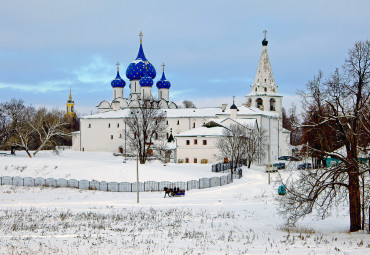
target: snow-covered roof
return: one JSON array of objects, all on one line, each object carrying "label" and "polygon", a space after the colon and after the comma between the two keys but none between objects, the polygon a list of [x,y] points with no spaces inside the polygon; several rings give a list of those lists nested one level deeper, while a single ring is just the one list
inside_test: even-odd
[{"label": "snow-covered roof", "polygon": [[224,127],[198,127],[200,128],[195,128],[181,133],[174,136],[177,137],[189,137],[210,136],[222,136],[223,134]]},{"label": "snow-covered roof", "polygon": [[[225,111],[222,111],[221,107],[209,107],[207,108],[200,108],[196,109],[192,108],[174,109],[163,109],[165,112],[168,118],[177,118],[198,117],[202,117],[215,118],[219,117],[221,118],[225,118],[230,116],[230,109],[226,109]],[[123,118],[128,116],[130,109],[120,109],[122,110],[110,111],[81,117],[81,119],[102,119],[107,118],[105,119]],[[238,113],[238,117],[244,116],[259,115],[263,115],[278,118],[279,114],[271,112],[261,110],[257,108],[252,107],[240,106]]]}]

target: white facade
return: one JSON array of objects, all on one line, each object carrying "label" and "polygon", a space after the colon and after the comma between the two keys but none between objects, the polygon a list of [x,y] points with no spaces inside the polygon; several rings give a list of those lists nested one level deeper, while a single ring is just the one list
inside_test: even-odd
[{"label": "white facade", "polygon": [[[268,137],[269,149],[269,157],[271,161],[277,161],[279,156],[291,155],[289,140],[290,132],[282,128],[281,110],[282,106],[282,96],[277,93],[278,88],[275,82],[267,53],[267,41],[265,40],[255,80],[251,87],[251,91],[247,96],[247,103],[237,108],[234,104],[229,109],[224,103],[221,107],[192,109],[177,109],[177,105],[169,100],[169,88],[158,88],[158,100],[152,100],[155,106],[165,112],[167,119],[167,139],[171,130],[177,141],[178,148],[176,153],[178,159],[182,159],[185,164],[187,157],[189,163],[194,163],[194,158],[197,163],[216,161],[215,155],[217,136],[208,136],[204,139],[201,134],[194,134],[193,138],[186,139],[181,133],[198,128],[213,119],[221,119],[230,118],[236,120],[255,119],[260,129],[265,130]],[[78,148],[82,151],[101,151],[130,153],[125,137],[131,135],[125,127],[124,120],[129,114],[131,107],[138,107],[143,95],[151,96],[151,87],[140,86],[139,80],[131,80],[130,98],[123,98],[123,87],[122,91],[122,97],[117,97],[110,101],[104,100],[97,106],[100,113],[80,118],[80,134],[79,139],[76,138],[72,141],[80,141],[79,146],[73,144],[74,149]],[[116,90],[114,97],[121,94],[121,90]],[[184,147],[185,140],[190,140],[190,144]],[[203,146],[203,140],[207,140],[207,144]],[[266,163],[268,156],[266,159],[258,163]],[[193,143],[196,138],[198,144]],[[163,78],[163,82],[169,82]]]}]

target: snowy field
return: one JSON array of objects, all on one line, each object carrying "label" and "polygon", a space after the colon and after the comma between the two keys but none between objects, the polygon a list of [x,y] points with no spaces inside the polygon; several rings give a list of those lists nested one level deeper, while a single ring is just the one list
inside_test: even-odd
[{"label": "snowy field", "polygon": [[[124,158],[112,156],[112,153],[96,152],[80,152],[65,150],[67,151],[60,151],[59,155],[54,155],[52,151],[42,151],[37,154],[35,158],[29,158],[26,153],[22,151],[17,153],[16,157],[10,156],[0,157],[0,176],[40,177],[47,178],[60,178],[82,180],[82,179],[102,181],[114,181],[119,182],[123,181],[130,182],[136,182],[136,158],[127,160],[123,164]],[[144,165],[139,165],[139,173],[140,181],[185,181],[202,178],[225,175],[226,174],[212,173],[210,165],[190,164],[176,164],[170,163],[165,166],[156,162],[148,162]]]},{"label": "snowy field", "polygon": [[[244,168],[244,177],[226,186],[187,191],[185,197],[163,198],[163,192],[140,192],[140,203],[136,204],[136,193],[119,193],[58,188],[39,188],[0,186],[0,254],[300,254],[370,254],[370,235],[366,233],[348,233],[349,225],[348,208],[342,207],[333,212],[332,216],[324,220],[313,216],[307,217],[294,228],[285,228],[283,219],[276,213],[277,203],[277,174],[272,174],[272,182],[269,186],[264,168],[255,166],[250,169]],[[29,159],[22,155],[15,157],[0,157],[1,175],[18,176],[90,179],[117,181],[114,178],[134,178],[135,163],[122,164],[122,160],[105,153],[86,153],[64,152],[57,157],[47,152],[34,159]],[[214,176],[209,165],[165,165],[152,163],[147,166],[140,166],[142,179],[148,175],[150,180],[185,180]],[[120,173],[125,168],[125,175]]]}]

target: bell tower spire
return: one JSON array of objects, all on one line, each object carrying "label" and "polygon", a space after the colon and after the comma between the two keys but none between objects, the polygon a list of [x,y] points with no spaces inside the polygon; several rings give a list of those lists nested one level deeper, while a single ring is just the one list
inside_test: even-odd
[{"label": "bell tower spire", "polygon": [[75,103],[74,102],[72,99],[71,92],[71,84],[70,87],[69,99],[66,104],[66,112],[65,116],[68,117],[76,117],[76,114],[74,110]]},{"label": "bell tower spire", "polygon": [[275,81],[270,62],[267,50],[268,43],[267,38],[267,30],[263,30],[264,38],[262,41],[262,50],[257,70],[253,84],[251,86],[251,92],[247,96],[247,106],[259,108],[260,110],[281,112],[281,95],[278,94],[278,86]]}]

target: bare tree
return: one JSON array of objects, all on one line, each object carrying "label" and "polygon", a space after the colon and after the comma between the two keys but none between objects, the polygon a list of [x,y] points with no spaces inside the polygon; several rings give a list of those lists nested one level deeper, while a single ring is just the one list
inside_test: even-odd
[{"label": "bare tree", "polygon": [[247,129],[246,132],[246,138],[244,149],[245,159],[247,160],[248,164],[248,168],[250,168],[251,164],[260,158],[265,156],[266,149],[267,145],[267,141],[266,130],[262,129],[253,128],[251,129]]},{"label": "bare tree", "polygon": [[183,103],[184,108],[196,108],[195,104],[191,101],[189,100],[184,100]]},{"label": "bare tree", "polygon": [[227,158],[231,166],[232,174],[233,171],[242,160],[245,159],[245,151],[244,149],[246,145],[246,138],[247,134],[246,129],[243,125],[233,124],[228,128],[224,128],[223,132],[223,136],[218,139],[215,146],[219,149],[220,155],[217,155],[221,158]]},{"label": "bare tree", "polygon": [[2,104],[3,113],[9,121],[10,123],[7,129],[8,136],[6,142],[8,144],[11,146],[18,146],[25,150],[30,158],[32,156],[29,152],[29,148],[34,141],[33,130],[29,124],[32,120],[35,113],[35,109],[30,106],[26,107],[22,100],[11,99],[11,101]]},{"label": "bare tree", "polygon": [[361,208],[365,208],[366,198],[366,182],[360,183],[360,178],[365,178],[365,173],[370,171],[369,166],[361,163],[359,159],[359,150],[363,137],[369,137],[370,133],[369,112],[369,100],[370,92],[369,88],[370,76],[370,41],[356,42],[353,48],[349,50],[347,58],[343,67],[343,75],[337,69],[327,81],[323,82],[321,72],[308,85],[308,92],[302,94],[307,118],[302,126],[304,131],[308,134],[309,149],[314,152],[337,159],[340,163],[334,167],[329,167],[299,172],[298,178],[286,181],[287,195],[282,201],[281,211],[287,218],[292,223],[310,213],[315,209],[324,217],[328,215],[331,207],[344,200],[349,200],[350,226],[350,232],[362,229],[365,218],[363,210],[361,219]]},{"label": "bare tree", "polygon": [[153,146],[156,140],[166,139],[164,136],[166,128],[166,116],[164,112],[160,109],[154,107],[152,103],[148,100],[141,100],[138,108],[131,108],[130,111],[129,117],[125,119],[128,130],[131,135],[127,136],[128,142],[132,150],[138,153],[139,160],[141,164],[145,164],[148,157],[152,154]]},{"label": "bare tree", "polygon": [[64,112],[54,109],[49,111],[45,108],[39,108],[35,114],[33,120],[29,124],[32,128],[40,144],[37,149],[33,152],[33,156],[37,156],[35,155],[48,144],[52,142],[52,138],[57,137],[69,136],[72,134],[65,128],[70,124],[66,118],[64,118]]}]

